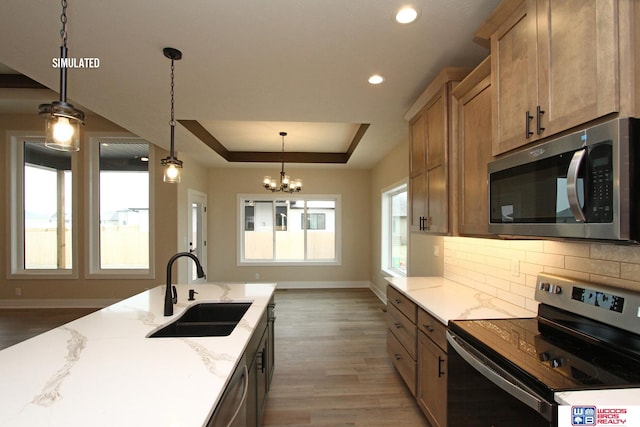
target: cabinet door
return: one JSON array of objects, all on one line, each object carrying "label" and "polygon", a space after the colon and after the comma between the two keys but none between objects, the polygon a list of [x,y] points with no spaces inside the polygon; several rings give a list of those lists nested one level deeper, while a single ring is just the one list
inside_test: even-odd
[{"label": "cabinet door", "polygon": [[446,375],[447,365],[447,354],[442,350],[431,340],[424,333],[420,332],[418,340],[418,348],[417,399],[430,424],[435,427],[445,427],[447,424],[446,420],[447,402],[447,379]]},{"label": "cabinet door", "polygon": [[459,107],[459,137],[460,163],[459,174],[460,196],[458,217],[460,234],[481,235],[488,234],[488,223],[489,219],[488,206],[488,187],[487,164],[492,158],[492,124],[491,83],[490,75],[488,75],[461,97]]},{"label": "cabinet door", "polygon": [[447,110],[446,85],[443,85],[442,89],[430,100],[425,109],[425,125],[426,151],[426,169],[428,170],[445,163],[446,159],[447,135]]},{"label": "cabinet door", "polygon": [[493,155],[497,155],[526,144],[536,139],[534,118],[536,114],[537,98],[536,9],[535,0],[527,0],[514,13],[491,37],[492,78],[493,96]]},{"label": "cabinet door", "polygon": [[426,231],[433,233],[447,233],[449,221],[448,212],[448,198],[447,169],[446,164],[441,164],[427,171],[427,208]]},{"label": "cabinet door", "polygon": [[425,116],[421,111],[410,123],[410,175],[413,176],[423,173],[425,169],[426,140],[425,137]]},{"label": "cabinet door", "polygon": [[410,213],[410,227],[411,231],[422,231],[422,226],[423,222],[426,217],[426,207],[427,185],[427,176],[424,171],[422,174],[410,177],[409,182],[409,188],[410,204],[411,208]]},{"label": "cabinet door", "polygon": [[256,377],[256,402],[257,426],[262,426],[262,420],[264,413],[264,404],[265,406],[268,387],[268,381],[267,377],[268,373],[268,349],[267,345],[268,333],[266,330],[259,345],[256,355],[255,369]]},{"label": "cabinet door", "polygon": [[538,71],[539,79],[538,102],[544,112],[541,117],[541,126],[545,129],[540,136],[548,136],[619,110],[618,77],[618,55],[617,0],[586,1],[582,0],[566,0],[560,1],[538,0]]}]

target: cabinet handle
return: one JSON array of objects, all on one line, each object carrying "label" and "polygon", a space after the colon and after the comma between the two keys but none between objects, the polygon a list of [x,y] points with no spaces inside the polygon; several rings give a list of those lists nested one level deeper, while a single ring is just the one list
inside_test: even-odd
[{"label": "cabinet handle", "polygon": [[434,332],[435,330],[435,329],[431,327],[431,326],[427,324],[423,324],[423,327],[429,332]]},{"label": "cabinet handle", "polygon": [[426,225],[425,229],[428,230],[426,231],[430,230],[430,227],[432,223],[432,218],[430,217],[428,217],[425,219]]},{"label": "cabinet handle", "polygon": [[398,322],[394,323],[394,326],[397,328],[395,329],[399,329],[403,326],[399,323]]},{"label": "cabinet handle", "polygon": [[530,122],[533,118],[533,117],[527,109],[526,114],[526,119],[525,124],[526,122],[525,138],[528,139],[533,135],[533,133],[530,129]]},{"label": "cabinet handle", "polygon": [[401,361],[401,356],[398,354],[394,353],[394,356],[395,360],[399,361],[400,359]]},{"label": "cabinet handle", "polygon": [[442,364],[445,360],[439,356],[438,357],[438,376],[439,378],[443,376],[446,373],[442,371]]},{"label": "cabinet handle", "polygon": [[258,369],[260,369],[261,373],[264,373],[265,368],[266,364],[265,360],[266,352],[267,351],[263,350],[259,352],[257,363],[258,363]]},{"label": "cabinet handle", "polygon": [[401,300],[396,298],[395,300],[394,298],[394,302],[397,304],[400,304],[402,301]]},{"label": "cabinet handle", "polygon": [[541,135],[545,128],[541,126],[541,116],[545,113],[544,109],[543,111],[539,105],[538,104],[536,113],[537,117],[537,135]]},{"label": "cabinet handle", "polygon": [[424,231],[425,229],[425,224],[424,226],[425,219],[426,218],[421,216],[419,219],[419,231]]}]

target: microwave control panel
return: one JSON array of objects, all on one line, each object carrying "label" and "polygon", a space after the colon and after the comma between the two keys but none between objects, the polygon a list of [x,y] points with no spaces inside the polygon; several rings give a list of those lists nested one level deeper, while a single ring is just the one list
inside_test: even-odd
[{"label": "microwave control panel", "polygon": [[608,141],[592,146],[589,152],[587,164],[589,176],[588,184],[589,188],[587,190],[589,195],[585,212],[587,222],[594,223],[609,223],[613,221],[613,161],[611,141]]}]

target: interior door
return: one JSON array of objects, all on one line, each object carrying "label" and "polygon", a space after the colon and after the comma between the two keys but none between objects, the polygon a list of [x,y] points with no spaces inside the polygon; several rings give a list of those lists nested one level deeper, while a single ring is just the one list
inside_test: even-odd
[{"label": "interior door", "polygon": [[[188,191],[188,206],[187,225],[188,251],[197,256],[206,274],[207,270],[207,194],[190,189]],[[188,265],[187,275],[188,283],[201,282],[206,279],[197,279],[195,265],[192,261]]]}]

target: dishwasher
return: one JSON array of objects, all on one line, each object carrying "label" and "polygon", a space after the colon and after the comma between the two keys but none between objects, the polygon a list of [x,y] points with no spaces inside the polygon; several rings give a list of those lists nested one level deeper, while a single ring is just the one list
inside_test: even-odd
[{"label": "dishwasher", "polygon": [[248,380],[249,378],[245,358],[243,357],[233,374],[212,416],[206,425],[208,427],[246,427],[246,404],[248,388]]}]

